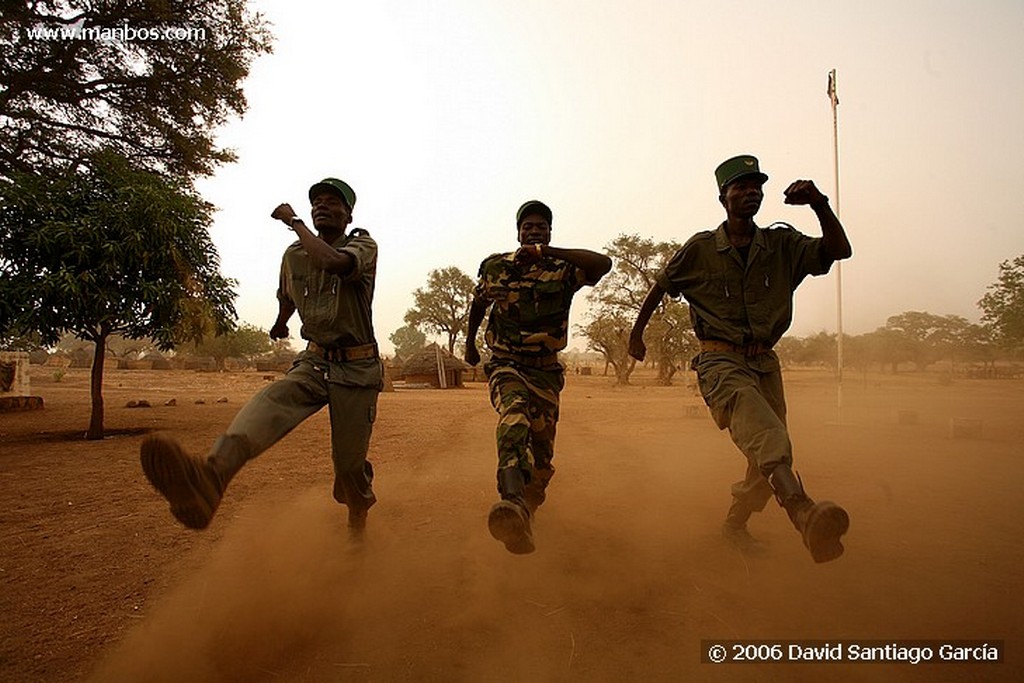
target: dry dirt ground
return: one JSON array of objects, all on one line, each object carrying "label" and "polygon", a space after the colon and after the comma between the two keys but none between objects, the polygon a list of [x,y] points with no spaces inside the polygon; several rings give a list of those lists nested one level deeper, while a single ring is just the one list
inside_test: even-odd
[{"label": "dry dirt ground", "polygon": [[[263,375],[109,371],[105,383],[109,438],[96,443],[79,440],[88,418],[86,370],[74,370],[57,383],[49,369],[33,368],[32,388],[47,403],[44,411],[0,415],[0,681],[821,681],[1024,681],[1024,571],[1024,382],[974,380],[942,385],[932,376],[849,376],[844,384],[841,414],[830,377],[805,370],[786,373],[797,466],[811,495],[841,501],[853,518],[844,558],[815,566],[774,501],[750,525],[767,551],[747,556],[726,545],[718,533],[732,483],[745,463],[685,386],[657,387],[643,375],[633,387],[612,387],[608,378],[570,376],[563,396],[555,478],[534,525],[537,553],[513,557],[487,533],[485,518],[494,493],[494,418],[483,384],[447,391],[419,390],[382,394],[371,453],[379,498],[363,541],[349,538],[343,509],[332,503],[326,414],[318,414],[239,473],[210,529],[199,534],[179,528],[141,474],[137,453],[143,433],[163,430],[204,452],[248,396],[266,382]],[[702,664],[704,639],[767,640],[935,639],[1004,641],[1003,663]],[[950,438],[952,417],[983,419],[982,438]],[[898,424],[899,410],[917,411],[918,424]],[[127,409],[131,399],[148,399],[153,408]]]}]

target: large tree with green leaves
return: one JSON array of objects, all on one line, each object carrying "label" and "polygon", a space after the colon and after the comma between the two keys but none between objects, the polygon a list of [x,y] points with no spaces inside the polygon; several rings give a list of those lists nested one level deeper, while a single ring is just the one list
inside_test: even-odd
[{"label": "large tree with green leaves", "polygon": [[255,57],[271,50],[271,37],[264,18],[247,10],[248,0],[135,0],[128,2],[79,2],[68,0],[9,0],[0,11],[0,178],[10,178],[13,172],[38,173],[77,167],[102,149],[112,149],[142,167],[179,177],[209,174],[217,164],[233,159],[232,153],[215,145],[214,130],[231,116],[243,114],[247,104],[241,86]]},{"label": "large tree with green leaves", "polygon": [[92,413],[87,438],[103,437],[102,373],[107,339],[114,333],[130,338],[150,337],[162,348],[230,330],[235,317],[233,283],[219,274],[219,260],[208,233],[213,208],[195,194],[185,182],[174,183],[154,173],[139,170],[119,154],[108,152],[91,157],[88,170],[54,178],[15,172],[11,182],[0,182],[0,307],[0,336],[38,333],[44,343],[53,344],[67,331],[95,344],[91,381]]},{"label": "large tree with green leaves", "polygon": [[432,270],[429,274],[426,287],[416,289],[414,293],[414,307],[408,310],[404,317],[406,323],[434,333],[447,336],[448,351],[453,354],[458,337],[466,333],[470,306],[475,285],[472,279],[457,267],[452,266],[447,268]]},{"label": "large tree with green leaves", "polygon": [[1016,348],[1024,346],[1024,254],[1011,260],[1000,263],[998,280],[987,288],[987,292],[978,303],[983,312],[982,320],[994,330],[996,340],[1006,348]]}]

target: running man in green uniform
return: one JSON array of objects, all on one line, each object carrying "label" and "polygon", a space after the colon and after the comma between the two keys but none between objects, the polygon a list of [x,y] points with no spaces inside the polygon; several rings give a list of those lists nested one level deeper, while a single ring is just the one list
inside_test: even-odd
[{"label": "running man in green uniform", "polygon": [[815,212],[823,237],[812,238],[783,223],[761,228],[753,221],[764,197],[762,187],[767,180],[755,157],[744,155],[725,160],[716,170],[719,197],[728,217],[716,230],[697,233],[677,252],[658,275],[643,304],[630,336],[630,354],[640,361],[645,357],[644,328],[665,294],[684,297],[689,304],[692,324],[702,350],[692,361],[701,392],[719,429],[728,429],[733,441],[748,460],[746,477],[732,486],[733,501],[723,526],[723,535],[741,549],[754,550],[758,544],[745,527],[752,513],[762,510],[773,494],[792,520],[816,563],[836,559],[844,552],[840,538],[850,526],[847,512],[833,502],[813,502],[792,469],[792,448],[786,424],[786,408],[779,360],[772,348],[791,325],[793,292],[805,277],[826,274],[834,261],[849,258],[853,251],[843,228],[825,197],[810,180],[796,180],[784,191],[786,204],[807,205]]},{"label": "running man in green uniform", "polygon": [[140,457],[145,476],[170,504],[172,514],[187,528],[204,529],[209,525],[231,478],[245,465],[323,407],[329,405],[335,500],[348,507],[348,525],[357,532],[364,528],[368,510],[375,502],[372,465],[366,460],[383,375],[372,324],[372,306],[378,247],[367,231],[357,228],[346,233],[357,196],[346,182],[329,177],[309,188],[314,234],[288,204],[280,204],[270,215],[292,229],[299,238],[284,252],[277,295],[280,310],[269,335],[275,340],[289,337],[288,321],[297,310],[302,324],[300,336],[308,342],[285,377],[252,396],[204,459],[188,454],[175,439],[165,435],[148,436],[141,445]]},{"label": "running man in green uniform", "polygon": [[497,485],[501,500],[492,507],[488,519],[489,532],[512,553],[521,554],[534,551],[530,518],[545,498],[545,489],[553,474],[554,441],[559,413],[559,394],[564,385],[564,368],[556,356],[567,344],[569,310],[574,295],[582,286],[595,284],[611,269],[611,258],[589,250],[551,247],[552,210],[540,201],[529,201],[522,205],[516,215],[519,248],[513,252],[492,255],[482,262],[469,317],[465,359],[472,366],[480,362],[475,336],[489,308],[491,312],[484,337],[492,356],[483,367],[489,383],[490,400],[499,417],[496,433],[498,456]]}]

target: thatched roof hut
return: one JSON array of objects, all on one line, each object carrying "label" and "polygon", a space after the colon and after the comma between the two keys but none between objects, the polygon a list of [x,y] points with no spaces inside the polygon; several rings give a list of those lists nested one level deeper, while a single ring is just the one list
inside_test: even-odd
[{"label": "thatched roof hut", "polygon": [[408,384],[422,384],[437,388],[459,387],[463,385],[463,373],[470,369],[469,365],[436,344],[431,344],[420,351],[412,355],[402,363],[399,377]]}]

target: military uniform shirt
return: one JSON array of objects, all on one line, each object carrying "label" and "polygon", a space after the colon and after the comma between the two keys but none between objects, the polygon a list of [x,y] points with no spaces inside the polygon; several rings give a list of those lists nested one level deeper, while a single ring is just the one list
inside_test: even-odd
[{"label": "military uniform shirt", "polygon": [[656,281],[672,297],[684,296],[689,305],[694,330],[698,339],[724,341],[738,345],[761,344],[774,346],[790,326],[792,319],[792,294],[806,275],[821,275],[828,272],[833,261],[825,252],[821,238],[812,238],[785,224],[777,224],[767,229],[756,227],[746,261],[730,243],[724,223],[715,230],[697,233],[684,244],[656,276]]},{"label": "military uniform shirt", "polygon": [[492,305],[484,341],[492,351],[528,356],[540,356],[552,354],[565,348],[567,344],[569,310],[573,296],[581,287],[589,283],[583,270],[561,259],[546,257],[532,264],[517,263],[514,259],[515,252],[490,256],[481,263],[475,297]]},{"label": "military uniform shirt", "polygon": [[277,298],[294,304],[302,322],[301,337],[325,347],[362,345],[375,342],[371,308],[374,290],[377,253],[376,243],[365,230],[355,229],[348,234],[341,236],[332,245],[337,251],[349,254],[354,260],[354,268],[346,275],[335,275],[314,267],[301,243],[297,241],[286,248],[282,261]]}]

